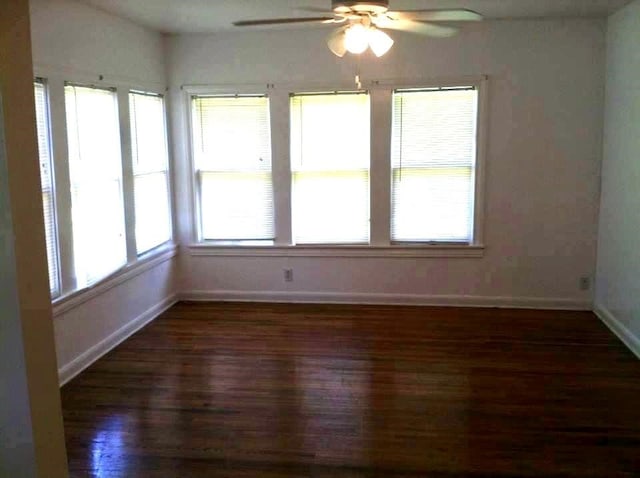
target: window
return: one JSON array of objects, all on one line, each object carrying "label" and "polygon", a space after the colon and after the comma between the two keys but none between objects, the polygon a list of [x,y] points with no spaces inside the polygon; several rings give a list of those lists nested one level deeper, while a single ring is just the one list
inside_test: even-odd
[{"label": "window", "polygon": [[56,297],[60,292],[58,246],[56,224],[55,202],[50,133],[50,124],[48,106],[47,90],[44,81],[37,79],[34,84],[38,144],[44,217],[44,221],[50,290],[52,297]]},{"label": "window", "polygon": [[191,111],[195,235],[203,243],[190,248],[194,255],[247,255],[323,257],[337,255],[348,257],[483,257],[483,184],[487,77],[468,78],[427,84],[380,80],[371,81],[369,91],[330,89],[311,91],[268,83],[264,96],[243,96],[219,88],[187,87]]},{"label": "window", "polygon": [[476,88],[445,88],[424,90],[396,90],[393,96],[392,147],[391,157],[392,185],[391,241],[399,242],[416,242],[473,243],[478,92]]},{"label": "window", "polygon": [[367,243],[369,239],[369,182],[370,118],[368,94],[360,92],[348,93],[318,94],[294,94],[290,101],[291,129],[292,211],[293,236],[295,244],[325,243]]},{"label": "window", "polygon": [[115,271],[127,262],[122,185],[121,147],[116,93],[112,90],[66,85],[65,90],[72,217],[73,249],[75,273],[78,288],[87,286]]},{"label": "window", "polygon": [[198,185],[200,220],[200,235],[202,240],[231,241],[273,241],[275,236],[274,225],[274,206],[271,164],[271,147],[269,113],[269,99],[265,96],[192,96],[192,134],[193,153]]},{"label": "window", "polygon": [[163,96],[136,92],[130,92],[129,99],[131,126],[135,205],[135,225],[136,247],[138,256],[170,240],[172,235],[171,231],[170,208],[168,181],[168,157],[165,130],[165,117]]}]

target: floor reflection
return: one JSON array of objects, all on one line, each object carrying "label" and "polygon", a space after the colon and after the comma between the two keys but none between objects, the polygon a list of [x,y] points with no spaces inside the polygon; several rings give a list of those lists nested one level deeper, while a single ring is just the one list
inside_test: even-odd
[{"label": "floor reflection", "polygon": [[118,464],[119,471],[122,475],[126,475],[127,470],[126,465],[128,461],[127,452],[127,447],[125,443],[125,434],[129,434],[133,432],[127,425],[127,420],[125,416],[120,415],[106,417],[97,429],[91,444],[91,465],[92,473],[94,478],[112,478],[114,475],[114,464]]},{"label": "floor reflection", "polygon": [[631,476],[640,469],[637,452],[640,441],[640,369],[634,358],[605,335],[587,315],[483,310],[232,304],[181,304],[91,367],[63,389],[63,405],[71,478],[324,478],[516,476]]}]

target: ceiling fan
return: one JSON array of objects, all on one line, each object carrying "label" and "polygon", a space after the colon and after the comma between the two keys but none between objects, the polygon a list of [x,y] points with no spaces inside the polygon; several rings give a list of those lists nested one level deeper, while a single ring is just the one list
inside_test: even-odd
[{"label": "ceiling fan", "polygon": [[317,8],[301,8],[301,10],[324,14],[323,16],[291,18],[282,18],[236,21],[232,25],[240,27],[304,23],[315,23],[331,25],[337,24],[341,26],[332,32],[327,39],[328,48],[338,57],[342,57],[348,52],[359,54],[370,48],[376,56],[380,57],[389,51],[395,41],[383,30],[388,29],[405,31],[435,37],[450,37],[458,31],[454,26],[435,24],[440,22],[480,21],[483,17],[479,13],[466,9],[437,9],[399,10],[395,11],[389,10],[389,0],[351,1],[342,1],[332,0],[330,11]]}]

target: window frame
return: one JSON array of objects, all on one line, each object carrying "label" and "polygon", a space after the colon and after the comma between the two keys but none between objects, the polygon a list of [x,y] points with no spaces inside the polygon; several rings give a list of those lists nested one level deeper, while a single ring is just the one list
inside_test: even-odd
[{"label": "window frame", "polygon": [[[489,76],[482,75],[444,78],[416,79],[376,79],[354,87],[353,83],[338,82],[331,85],[300,83],[194,86],[182,85],[186,122],[186,131],[189,137],[187,155],[189,171],[191,238],[188,251],[191,256],[262,256],[285,257],[371,257],[478,258],[484,256],[485,174],[489,126]],[[473,224],[473,237],[471,243],[415,242],[391,242],[391,157],[392,93],[398,89],[423,89],[457,87],[475,87],[478,92]],[[290,95],[301,92],[307,93],[341,91],[366,90],[370,95],[371,120],[370,173],[370,244],[294,244],[291,232],[291,198],[290,118],[289,101]],[[263,245],[241,242],[230,244],[201,240],[197,227],[199,215],[193,152],[190,101],[192,95],[250,94],[268,95],[271,104],[272,166],[275,211],[276,239],[273,244]]]},{"label": "window frame", "polygon": [[[288,116],[289,146],[289,164],[290,176],[289,188],[291,192],[291,200],[289,206],[291,212],[290,225],[293,233],[293,213],[294,209],[293,205],[294,177],[298,171],[294,170],[291,158],[292,143],[290,138],[292,113],[291,108],[291,102],[295,97],[312,96],[339,95],[358,95],[362,94],[366,95],[368,100],[367,105],[369,112],[369,132],[371,133],[372,127],[372,116],[371,95],[369,90],[365,88],[350,88],[345,89],[339,89],[325,90],[319,89],[295,91],[289,92],[289,112]],[[371,145],[372,135],[369,133],[369,159],[367,171],[368,187],[368,204],[369,208],[368,215],[369,230],[367,234],[369,238],[368,242],[311,242],[303,242],[297,243],[293,234],[290,243],[292,247],[302,248],[307,247],[348,247],[353,246],[358,247],[367,247],[371,245],[371,222],[372,218],[371,191],[372,180],[371,175]]]},{"label": "window frame", "polygon": [[[172,191],[171,176],[172,172],[171,163],[171,154],[169,140],[169,123],[167,113],[167,99],[164,94],[146,89],[129,88],[127,92],[127,98],[134,94],[144,95],[162,99],[162,115],[164,127],[164,146],[166,153],[166,157],[164,173],[167,189],[168,211],[169,215],[168,219],[169,223],[169,238],[166,240],[145,251],[139,252],[136,239],[136,253],[138,259],[148,257],[158,250],[173,242],[175,236],[174,229]],[[134,183],[134,194],[135,192],[135,179],[136,175],[133,163],[133,138],[130,136],[130,152],[129,159],[132,170],[132,179]],[[131,127],[132,115],[129,107],[128,113],[129,121],[129,134],[131,135]],[[134,198],[134,235],[135,233],[135,196]],[[128,159],[123,157],[123,163]],[[155,174],[159,173],[156,170]]]},{"label": "window frame", "polygon": [[[118,267],[105,275],[99,276],[78,288],[78,279],[75,275],[77,269],[74,261],[74,281],[76,290],[84,290],[89,289],[126,268],[131,263],[130,237],[131,233],[130,226],[131,221],[129,208],[127,203],[131,196],[131,185],[127,186],[127,182],[132,183],[132,178],[127,176],[129,160],[131,156],[130,148],[125,151],[124,140],[126,133],[122,130],[129,126],[123,122],[123,116],[129,112],[128,108],[123,111],[121,93],[116,86],[89,84],[84,82],[64,81],[64,90],[68,87],[91,89],[112,92],[112,100],[115,106],[115,117],[117,124],[117,136],[120,140],[119,155],[119,168],[120,174],[118,178],[122,208],[122,212],[124,240],[124,262]],[[68,135],[67,138],[67,154],[65,158],[69,172],[69,185],[72,190],[74,185],[71,180]],[[72,249],[74,246],[73,213],[72,211],[71,230],[71,238],[70,242]],[[65,90],[65,114],[67,105]],[[71,202],[71,209],[73,212],[73,196]],[[65,120],[65,130],[69,123]]]},{"label": "window frame", "polygon": [[203,233],[202,200],[202,188],[203,176],[207,174],[217,173],[213,170],[198,169],[196,162],[195,147],[195,133],[193,121],[193,101],[199,98],[261,98],[267,100],[267,113],[269,124],[268,128],[269,132],[269,141],[271,148],[270,170],[271,178],[272,198],[275,193],[275,187],[273,183],[273,149],[272,140],[273,134],[271,126],[271,101],[269,93],[258,93],[252,90],[240,91],[235,90],[231,93],[227,92],[201,93],[190,93],[188,97],[189,142],[191,166],[191,174],[193,182],[194,194],[194,207],[198,214],[194,218],[194,226],[197,232],[196,236],[199,242],[212,244],[233,246],[260,245],[266,246],[275,244],[275,200],[273,205],[274,225],[273,238],[255,239],[257,238],[217,239],[205,239]]},{"label": "window frame", "polygon": [[[390,93],[393,102],[393,94],[411,91],[440,91],[470,89],[477,91],[476,130],[476,142],[475,161],[473,165],[473,185],[474,189],[473,200],[473,223],[471,240],[467,242],[463,241],[409,240],[393,240],[390,226],[390,244],[400,246],[420,246],[431,247],[440,245],[445,246],[458,246],[463,247],[483,245],[483,228],[479,227],[483,217],[478,215],[478,206],[481,202],[484,193],[479,193],[480,183],[484,184],[484,177],[480,180],[479,175],[484,173],[484,156],[479,153],[484,150],[484,144],[481,149],[484,133],[480,131],[484,113],[481,96],[486,89],[482,87],[483,83],[472,84],[471,82],[463,82],[457,81],[450,84],[437,83],[437,85],[407,86],[395,86]],[[394,172],[391,148],[390,148],[389,162],[391,189],[391,195],[393,195],[393,176]],[[392,222],[393,203],[388,217]],[[390,197],[391,204],[393,199]]]},{"label": "window frame", "polygon": [[271,170],[274,201],[274,239],[257,240],[253,239],[227,240],[203,239],[201,201],[200,172],[197,168],[195,157],[194,132],[192,101],[195,97],[262,97],[268,99],[269,109],[269,120],[272,124],[273,110],[271,88],[270,84],[249,84],[238,86],[217,85],[207,86],[182,86],[184,111],[183,112],[186,125],[185,133],[186,139],[186,152],[189,178],[188,183],[190,212],[189,216],[191,221],[190,231],[191,241],[198,244],[203,244],[213,247],[272,247],[277,243],[278,227],[274,165],[275,160],[273,139],[274,135],[273,123],[270,127],[271,159]]},{"label": "window frame", "polygon": [[[55,287],[51,292],[51,299],[55,300],[62,295],[62,290],[60,248],[60,240],[58,230],[57,195],[56,186],[55,161],[55,156],[53,146],[52,125],[51,116],[49,86],[47,78],[36,76],[34,78],[34,84],[40,84],[44,92],[44,119],[46,130],[46,138],[49,150],[50,188],[49,192],[51,204],[51,212],[53,224],[52,238],[53,244],[56,275],[53,279]],[[45,190],[42,190],[43,195]]]},{"label": "window frame", "polygon": [[[54,316],[64,313],[159,264],[178,255],[175,228],[175,210],[173,190],[173,160],[170,125],[167,116],[168,101],[165,95],[167,90],[165,84],[137,82],[125,79],[106,79],[83,73],[49,68],[36,65],[33,80],[44,80],[47,86],[54,184],[56,205],[56,227],[58,232],[60,292],[52,301]],[[84,287],[78,288],[74,275],[71,205],[66,115],[65,85],[71,85],[115,90],[118,109],[118,120],[124,202],[125,232],[127,239],[127,262],[122,267]],[[129,105],[129,91],[142,91],[164,96],[165,133],[168,156],[168,191],[170,203],[171,239],[165,243],[140,255],[135,254],[135,224],[131,210],[134,206],[133,193],[132,160]]]}]

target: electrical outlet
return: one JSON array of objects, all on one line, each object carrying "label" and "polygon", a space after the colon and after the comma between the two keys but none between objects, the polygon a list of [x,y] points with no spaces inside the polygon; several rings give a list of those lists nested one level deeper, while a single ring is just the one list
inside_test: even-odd
[{"label": "electrical outlet", "polygon": [[580,290],[584,291],[588,291],[590,289],[591,285],[591,281],[589,277],[581,277],[579,281],[579,286]]},{"label": "electrical outlet", "polygon": [[284,281],[287,282],[293,282],[293,270],[291,269],[283,269],[284,277]]}]

